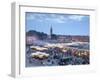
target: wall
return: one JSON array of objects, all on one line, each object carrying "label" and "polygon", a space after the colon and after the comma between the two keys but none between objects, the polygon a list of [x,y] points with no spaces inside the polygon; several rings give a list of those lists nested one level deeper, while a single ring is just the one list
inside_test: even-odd
[{"label": "wall", "polygon": [[[13,0],[1,0],[0,5],[0,11],[1,9],[0,14],[0,65],[1,63],[0,68],[0,80],[14,80],[14,78],[10,77],[10,73],[11,61],[10,63],[11,59],[11,2],[15,1]],[[98,56],[97,59],[96,63],[97,62],[98,62],[97,67],[97,73],[85,74],[66,74],[62,76],[55,76],[55,75],[53,76],[39,77],[38,80],[67,80],[67,79],[70,80],[96,80],[100,79],[99,75],[100,73],[100,61],[99,63],[100,59],[99,57],[100,55],[99,50],[100,38],[99,33],[100,35],[100,22],[99,24],[100,17],[99,12],[100,14],[100,9],[99,0],[35,0],[34,1],[34,4],[48,3],[46,4],[51,5],[56,5],[56,3],[59,4],[65,5],[71,3],[75,5],[79,4],[78,5],[94,6],[97,8],[97,13],[96,17],[97,19],[96,23],[97,21],[96,26],[97,24],[96,29],[97,31],[96,32],[97,36],[96,34],[96,52]],[[34,76],[34,78],[32,77],[28,78],[21,78],[17,80],[33,80],[31,79],[35,80],[35,79],[37,80]],[[15,0],[18,1],[23,1],[21,0]],[[33,1],[33,0],[26,0],[29,1]],[[49,3],[47,2],[49,1]]]}]

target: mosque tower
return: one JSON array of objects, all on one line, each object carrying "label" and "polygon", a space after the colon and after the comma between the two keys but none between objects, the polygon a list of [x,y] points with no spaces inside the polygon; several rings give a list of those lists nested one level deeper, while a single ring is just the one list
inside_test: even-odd
[{"label": "mosque tower", "polygon": [[52,39],[53,30],[51,25],[50,30],[50,38]]}]

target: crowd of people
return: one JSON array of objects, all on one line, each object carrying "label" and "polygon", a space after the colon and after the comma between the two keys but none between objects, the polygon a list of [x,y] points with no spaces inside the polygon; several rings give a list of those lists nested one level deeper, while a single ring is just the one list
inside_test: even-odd
[{"label": "crowd of people", "polygon": [[[47,58],[43,57],[43,59],[39,59],[34,57],[34,58],[31,56],[28,57],[30,65],[31,64],[33,64],[37,62],[36,66],[37,64],[38,66],[38,64],[42,66],[46,66],[51,65],[49,66],[57,65],[55,66],[62,65],[84,65],[82,64],[86,65],[84,64],[89,64],[89,51],[88,50],[84,50],[78,49],[67,47],[63,48],[55,47],[51,47],[46,50],[42,50],[41,52],[43,52],[47,54],[49,54],[49,56]],[[30,55],[33,51],[34,53],[38,51],[37,49],[33,48],[29,49],[31,51],[28,51],[28,54],[30,52]]]}]

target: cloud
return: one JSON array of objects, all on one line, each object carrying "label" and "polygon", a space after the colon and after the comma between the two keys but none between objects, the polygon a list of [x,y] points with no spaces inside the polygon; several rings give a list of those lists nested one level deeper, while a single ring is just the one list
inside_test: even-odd
[{"label": "cloud", "polygon": [[44,19],[47,21],[50,21],[58,23],[65,23],[69,20],[74,21],[82,21],[85,16],[81,15],[65,15],[57,14],[59,15],[55,14],[51,14],[51,15]]},{"label": "cloud", "polygon": [[54,14],[49,14],[35,13],[31,13],[27,14],[27,20],[33,20],[41,22],[45,22],[43,21],[47,22],[60,23],[65,23],[69,20],[78,21],[82,21],[82,19],[86,16],[78,15],[68,15]]},{"label": "cloud", "polygon": [[76,15],[70,15],[68,18],[71,20],[78,21],[82,21],[82,19],[86,16]]},{"label": "cloud", "polygon": [[31,14],[27,14],[27,15],[26,19],[29,20],[34,20],[35,18],[36,17]]},{"label": "cloud", "polygon": [[45,14],[32,13],[28,13],[27,16],[27,20],[37,20],[41,21],[45,16]]},{"label": "cloud", "polygon": [[65,20],[63,20],[59,18],[46,18],[45,21],[53,22],[60,23],[65,23]]},{"label": "cloud", "polygon": [[46,22],[47,21],[59,23],[65,23],[67,19],[67,18],[62,15],[59,15],[53,14],[45,18]]},{"label": "cloud", "polygon": [[59,23],[65,23],[67,21],[65,19],[57,18],[53,20],[56,22]]},{"label": "cloud", "polygon": [[65,23],[67,19],[68,18],[64,17],[64,15],[57,14],[59,15],[55,14],[49,14],[35,13],[28,13],[27,16],[27,18],[25,19],[30,20],[34,20],[40,22],[45,22],[43,21],[47,22],[60,23]]}]

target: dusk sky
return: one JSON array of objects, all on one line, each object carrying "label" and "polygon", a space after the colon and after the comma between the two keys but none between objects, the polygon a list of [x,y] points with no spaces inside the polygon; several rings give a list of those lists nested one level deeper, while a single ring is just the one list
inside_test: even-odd
[{"label": "dusk sky", "polygon": [[35,30],[40,32],[44,32],[45,33],[50,34],[50,27],[54,28],[53,29],[53,33],[55,34],[66,35],[89,35],[89,20],[90,20],[88,15],[71,14],[62,14],[46,13],[38,13],[30,12],[26,12],[25,22],[26,30],[27,31],[31,30]]}]

